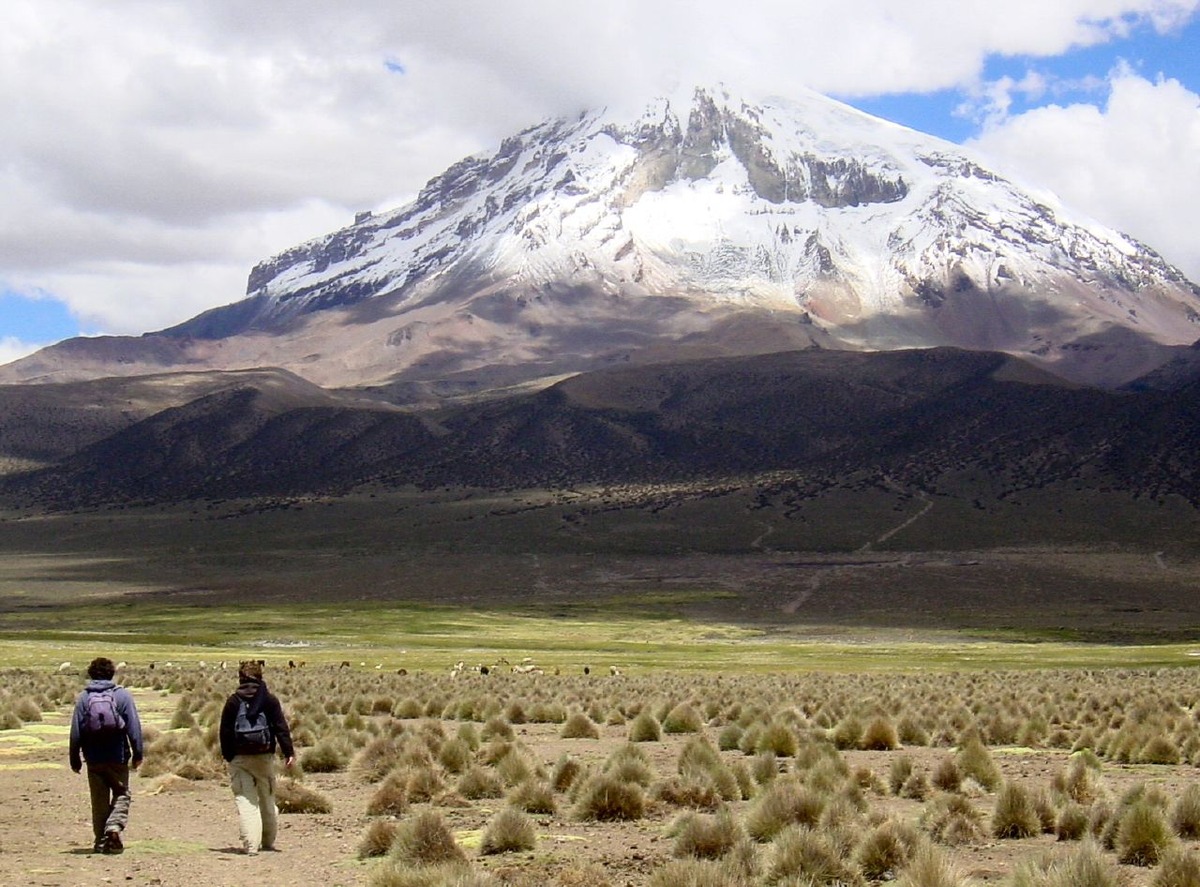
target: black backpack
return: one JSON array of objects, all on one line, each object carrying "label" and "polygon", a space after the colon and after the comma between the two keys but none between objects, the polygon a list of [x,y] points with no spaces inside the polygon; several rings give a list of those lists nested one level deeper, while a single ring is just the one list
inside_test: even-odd
[{"label": "black backpack", "polygon": [[116,706],[115,687],[101,690],[87,690],[81,724],[81,733],[91,737],[113,736],[124,732],[127,724]]},{"label": "black backpack", "polygon": [[239,704],[234,724],[235,746],[238,753],[247,754],[269,753],[272,749],[272,735],[265,712],[260,710],[251,722],[249,715],[249,702],[243,698],[239,698]]}]

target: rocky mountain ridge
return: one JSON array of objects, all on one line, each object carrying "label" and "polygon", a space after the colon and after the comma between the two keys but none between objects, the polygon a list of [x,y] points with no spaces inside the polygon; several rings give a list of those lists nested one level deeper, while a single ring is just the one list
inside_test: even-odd
[{"label": "rocky mountain ridge", "polygon": [[1200,337],[1200,290],[1147,247],[1016,186],[951,144],[871,117],[815,94],[757,101],[715,87],[681,91],[652,101],[639,116],[604,110],[542,123],[504,140],[495,153],[465,158],[430,181],[411,204],[390,212],[360,216],[354,224],[260,262],[250,273],[246,298],[154,335],[103,346],[121,359],[102,356],[98,345],[53,348],[0,371],[0,381],[46,380],[179,369],[281,367],[323,386],[389,386],[455,380],[476,389],[631,362],[819,347],[866,350],[949,346],[1020,354],[1069,379],[1113,387],[1153,371]]}]

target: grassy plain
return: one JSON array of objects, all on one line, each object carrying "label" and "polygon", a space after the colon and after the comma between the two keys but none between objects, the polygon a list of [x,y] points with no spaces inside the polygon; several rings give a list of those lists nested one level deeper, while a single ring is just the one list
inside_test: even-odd
[{"label": "grassy plain", "polygon": [[[700,670],[899,669],[1193,664],[1200,638],[1200,559],[1187,513],[1168,503],[1111,503],[1090,542],[1084,542],[1079,517],[1061,516],[1061,534],[1036,544],[1011,529],[1004,545],[962,547],[988,529],[977,525],[969,539],[958,503],[899,496],[885,509],[878,489],[815,504],[775,493],[701,488],[546,491],[407,491],[305,501],[193,503],[168,507],[121,507],[66,514],[0,512],[0,665],[43,664],[80,658],[100,647],[131,661],[266,659],[368,663],[385,669],[441,669],[455,664],[531,658],[544,667]],[[1034,507],[1000,517],[1010,524],[1051,522]],[[1130,543],[1127,528],[1136,523],[1145,534]]]}]

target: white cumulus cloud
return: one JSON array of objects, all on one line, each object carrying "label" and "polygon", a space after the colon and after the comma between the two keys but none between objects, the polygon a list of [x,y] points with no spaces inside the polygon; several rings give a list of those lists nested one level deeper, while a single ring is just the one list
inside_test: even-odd
[{"label": "white cumulus cloud", "polygon": [[1000,120],[988,127],[972,146],[995,159],[1025,181],[1036,182],[1056,192],[1064,202],[1148,243],[1192,278],[1200,282],[1200,243],[1195,236],[1195,217],[1200,198],[1200,97],[1172,79],[1149,80],[1121,66],[1113,73],[1104,104],[1079,103],[1066,106],[1051,105]]}]

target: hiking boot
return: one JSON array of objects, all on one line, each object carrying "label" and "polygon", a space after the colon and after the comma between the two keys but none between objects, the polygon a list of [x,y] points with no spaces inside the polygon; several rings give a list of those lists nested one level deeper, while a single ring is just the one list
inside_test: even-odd
[{"label": "hiking boot", "polygon": [[104,837],[96,838],[93,845],[92,853],[99,854],[106,852],[107,841],[105,836]]},{"label": "hiking boot", "polygon": [[103,854],[115,855],[123,853],[124,848],[119,831],[111,830],[105,834]]}]

